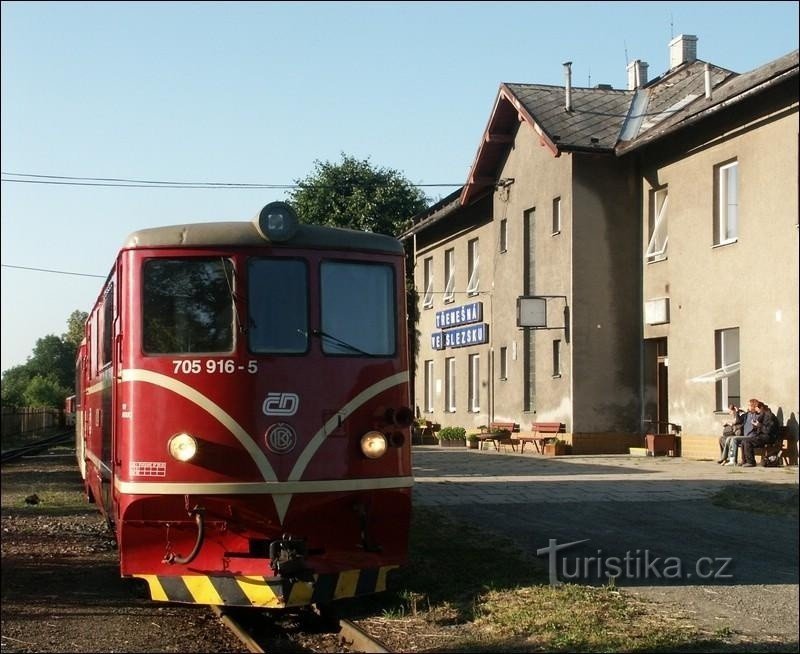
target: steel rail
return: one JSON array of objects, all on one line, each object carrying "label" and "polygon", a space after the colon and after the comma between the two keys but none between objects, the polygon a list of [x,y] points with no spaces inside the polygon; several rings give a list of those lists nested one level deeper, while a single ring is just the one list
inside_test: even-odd
[{"label": "steel rail", "polygon": [[74,437],[74,431],[71,430],[29,443],[25,445],[2,452],[0,462],[5,463],[16,459],[31,453],[40,451],[56,444]]}]

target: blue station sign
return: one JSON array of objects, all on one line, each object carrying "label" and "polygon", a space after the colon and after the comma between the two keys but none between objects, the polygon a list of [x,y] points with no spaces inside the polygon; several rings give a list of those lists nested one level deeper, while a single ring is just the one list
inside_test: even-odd
[{"label": "blue station sign", "polygon": [[435,312],[435,325],[437,329],[446,329],[463,325],[480,322],[483,320],[483,313],[482,302],[476,302]]},{"label": "blue station sign", "polygon": [[485,323],[481,323],[433,333],[431,337],[431,343],[432,349],[438,350],[442,350],[446,348],[454,348],[463,347],[481,344],[488,343],[489,325]]}]

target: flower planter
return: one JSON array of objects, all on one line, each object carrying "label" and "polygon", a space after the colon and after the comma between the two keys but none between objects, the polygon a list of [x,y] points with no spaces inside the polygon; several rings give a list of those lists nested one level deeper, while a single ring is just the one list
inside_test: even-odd
[{"label": "flower planter", "polygon": [[545,456],[553,456],[566,455],[568,452],[568,444],[564,442],[550,442],[544,444],[544,452],[543,452]]},{"label": "flower planter", "polygon": [[462,448],[466,446],[466,439],[444,439],[440,440],[440,447],[460,447]]},{"label": "flower planter", "polygon": [[646,434],[646,440],[647,452],[648,456],[657,456],[662,455],[675,456],[677,449],[676,436],[673,434]]}]

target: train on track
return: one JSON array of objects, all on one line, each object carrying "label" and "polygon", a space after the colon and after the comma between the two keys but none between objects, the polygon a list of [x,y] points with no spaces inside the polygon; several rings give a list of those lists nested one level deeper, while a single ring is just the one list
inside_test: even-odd
[{"label": "train on track", "polygon": [[96,503],[117,537],[121,576],[145,579],[153,600],[271,608],[298,607],[383,591],[390,572],[406,563],[411,506],[410,401],[403,245],[390,236],[301,223],[288,203],[274,202],[264,207],[252,221],[187,224],[136,231],[124,243],[88,317],[76,364],[76,453],[88,501]]}]

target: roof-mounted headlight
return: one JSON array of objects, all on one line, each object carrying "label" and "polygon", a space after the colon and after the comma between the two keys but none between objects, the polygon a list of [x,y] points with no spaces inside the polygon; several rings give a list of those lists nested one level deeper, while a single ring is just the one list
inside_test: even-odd
[{"label": "roof-mounted headlight", "polygon": [[181,433],[174,436],[169,440],[168,449],[171,456],[178,461],[186,462],[193,458],[197,452],[197,442],[195,438],[185,433]]},{"label": "roof-mounted headlight", "polygon": [[287,203],[281,202],[273,202],[266,205],[260,212],[255,222],[257,228],[261,236],[271,242],[282,242],[290,239],[296,232],[299,221],[295,212]]},{"label": "roof-mounted headlight", "polygon": [[387,449],[387,441],[385,436],[381,432],[375,431],[369,431],[361,439],[361,448],[362,452],[367,458],[376,459],[384,455]]}]

